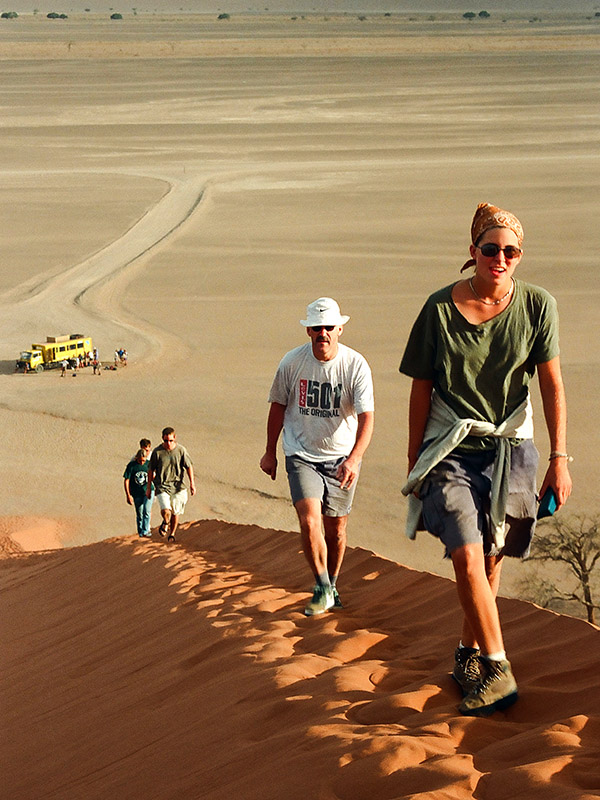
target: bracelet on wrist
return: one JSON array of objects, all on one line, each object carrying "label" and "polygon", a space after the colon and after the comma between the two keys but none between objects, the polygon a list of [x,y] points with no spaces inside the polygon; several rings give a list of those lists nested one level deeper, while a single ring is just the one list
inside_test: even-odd
[{"label": "bracelet on wrist", "polygon": [[557,451],[552,451],[549,456],[549,461],[559,458],[566,458],[568,462],[572,462],[574,458],[565,453]]}]

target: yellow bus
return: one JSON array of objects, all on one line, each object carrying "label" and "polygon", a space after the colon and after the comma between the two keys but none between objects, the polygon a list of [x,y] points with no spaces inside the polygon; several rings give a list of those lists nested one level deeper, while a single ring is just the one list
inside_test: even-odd
[{"label": "yellow bus", "polygon": [[72,359],[78,356],[86,360],[91,359],[92,349],[92,339],[81,334],[71,334],[58,336],[47,336],[46,343],[31,345],[31,350],[21,352],[19,357],[16,361],[16,369],[22,368],[25,372],[30,371],[41,372],[46,369],[60,366],[62,361]]}]

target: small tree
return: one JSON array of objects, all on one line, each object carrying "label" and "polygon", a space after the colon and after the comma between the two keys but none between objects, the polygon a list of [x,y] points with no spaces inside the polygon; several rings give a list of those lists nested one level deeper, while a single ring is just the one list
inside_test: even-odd
[{"label": "small tree", "polygon": [[521,582],[522,595],[545,607],[550,607],[557,602],[573,601],[583,606],[589,622],[595,624],[595,610],[600,609],[600,605],[595,601],[595,591],[594,584],[595,570],[600,560],[600,521],[583,516],[555,517],[549,522],[539,524],[539,534],[534,538],[529,561],[557,562],[565,565],[576,582],[573,591],[560,589],[552,579],[536,576],[532,582]]},{"label": "small tree", "polygon": [[470,20],[475,18],[477,16],[475,12],[466,12],[463,14],[463,18],[468,19]]}]

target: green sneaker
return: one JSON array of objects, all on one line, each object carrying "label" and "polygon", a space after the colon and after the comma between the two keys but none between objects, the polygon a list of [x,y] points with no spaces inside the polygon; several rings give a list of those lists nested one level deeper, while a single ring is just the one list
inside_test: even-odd
[{"label": "green sneaker", "polygon": [[514,703],[518,698],[517,684],[512,673],[511,666],[507,660],[495,661],[479,657],[479,662],[481,673],[480,680],[459,705],[459,710],[463,715],[476,716],[487,716],[498,710],[504,710]]},{"label": "green sneaker", "polygon": [[306,616],[321,615],[334,606],[334,597],[332,587],[325,587],[318,584],[314,586],[312,598],[306,606],[304,612]]},{"label": "green sneaker", "polygon": [[464,696],[470,693],[480,679],[481,675],[480,665],[478,657],[480,653],[479,648],[461,647],[457,647],[455,651],[455,659],[452,677],[459,685]]}]

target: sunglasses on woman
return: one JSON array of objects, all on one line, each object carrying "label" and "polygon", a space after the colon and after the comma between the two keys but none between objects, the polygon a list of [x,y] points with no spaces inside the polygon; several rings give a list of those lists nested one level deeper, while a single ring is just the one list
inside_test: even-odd
[{"label": "sunglasses on woman", "polygon": [[495,243],[486,243],[483,245],[477,247],[485,257],[493,257],[497,256],[499,252],[502,252],[507,260],[517,258],[523,253],[518,247],[509,245],[504,247],[501,247]]}]

